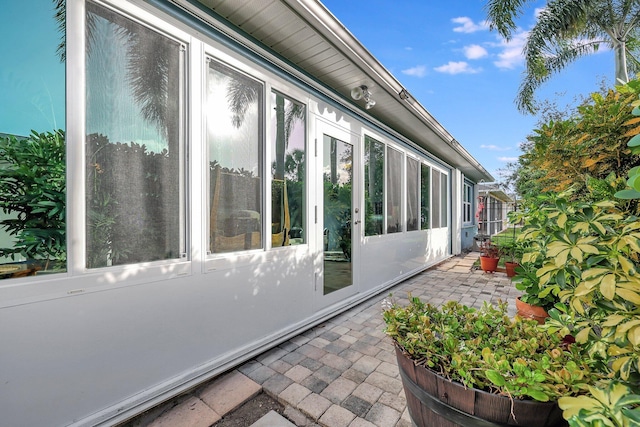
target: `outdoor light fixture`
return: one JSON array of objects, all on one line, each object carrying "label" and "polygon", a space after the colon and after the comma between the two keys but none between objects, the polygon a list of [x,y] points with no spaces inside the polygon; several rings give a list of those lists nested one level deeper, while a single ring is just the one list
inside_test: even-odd
[{"label": "outdoor light fixture", "polygon": [[356,87],[351,90],[351,97],[357,101],[362,99],[366,102],[365,107],[367,109],[371,109],[376,103],[376,101],[372,99],[371,94],[368,89],[367,85],[363,85]]}]

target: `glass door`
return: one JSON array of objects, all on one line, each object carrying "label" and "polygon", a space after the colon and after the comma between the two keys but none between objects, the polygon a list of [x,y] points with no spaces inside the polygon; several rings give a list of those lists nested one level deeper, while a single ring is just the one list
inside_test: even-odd
[{"label": "glass door", "polygon": [[322,197],[318,214],[318,222],[322,235],[319,241],[318,253],[321,254],[318,269],[316,288],[323,305],[328,305],[353,294],[357,291],[356,282],[357,272],[355,260],[357,260],[359,236],[359,210],[354,203],[355,197],[356,148],[355,138],[349,133],[327,125],[319,126],[321,134],[318,138],[319,150],[322,155],[318,161],[322,175],[322,189],[317,196]]}]

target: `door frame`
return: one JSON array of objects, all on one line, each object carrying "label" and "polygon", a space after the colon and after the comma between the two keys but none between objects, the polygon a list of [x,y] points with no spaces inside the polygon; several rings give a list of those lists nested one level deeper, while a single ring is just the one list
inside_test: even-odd
[{"label": "door frame", "polygon": [[[315,122],[315,136],[316,146],[314,186],[316,217],[316,223],[314,240],[315,244],[312,250],[314,254],[314,276],[315,280],[314,303],[315,310],[322,309],[346,299],[358,293],[360,289],[359,283],[360,277],[360,257],[362,241],[362,209],[360,200],[361,188],[360,178],[361,172],[361,149],[360,145],[361,139],[359,135],[339,126],[316,117]],[[324,134],[349,144],[353,147],[352,158],[352,190],[351,227],[352,233],[351,248],[352,284],[328,294],[324,295],[324,241],[323,237],[324,223],[324,185],[323,170]]]}]

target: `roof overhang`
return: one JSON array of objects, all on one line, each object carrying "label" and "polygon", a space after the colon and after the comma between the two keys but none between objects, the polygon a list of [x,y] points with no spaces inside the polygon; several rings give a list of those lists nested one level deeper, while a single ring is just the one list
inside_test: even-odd
[{"label": "roof overhang", "polygon": [[[301,78],[316,89],[337,100],[347,108],[367,118],[404,141],[414,144],[461,171],[468,178],[476,182],[495,180],[491,175],[401,84],[347,29],[320,1],[312,0],[170,0],[297,77]],[[350,94],[353,87],[367,85],[376,103],[375,107],[365,111],[363,103],[352,100]]]}]

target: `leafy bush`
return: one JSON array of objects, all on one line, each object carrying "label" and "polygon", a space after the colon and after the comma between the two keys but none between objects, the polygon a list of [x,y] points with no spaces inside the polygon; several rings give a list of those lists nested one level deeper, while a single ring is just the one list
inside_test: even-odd
[{"label": "leafy bush", "polygon": [[416,362],[449,379],[460,382],[465,386],[484,390],[515,398],[531,398],[541,401],[554,400],[562,396],[584,394],[589,384],[595,383],[598,375],[590,368],[591,360],[583,358],[578,347],[571,345],[567,346],[561,334],[549,334],[538,328],[536,321],[517,317],[514,321],[506,315],[506,302],[495,307],[486,303],[479,311],[451,301],[440,308],[424,303],[417,298],[410,297],[410,304],[405,307],[386,301],[383,315],[386,325],[386,333]]},{"label": "leafy bush", "polygon": [[65,209],[66,193],[65,135],[61,129],[54,132],[38,133],[34,131],[26,138],[18,138],[14,136],[0,137],[0,206],[1,212],[14,215],[0,222],[0,226],[15,238],[15,244],[11,247],[0,248],[0,255],[14,259],[19,254],[28,259],[50,261],[66,262],[66,213]]}]

